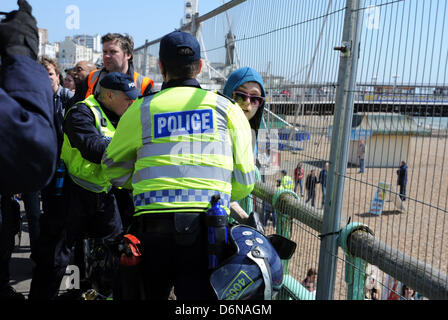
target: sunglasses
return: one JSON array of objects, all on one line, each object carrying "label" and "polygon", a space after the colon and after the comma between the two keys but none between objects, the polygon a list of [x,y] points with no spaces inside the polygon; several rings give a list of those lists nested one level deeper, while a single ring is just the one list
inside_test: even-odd
[{"label": "sunglasses", "polygon": [[233,93],[233,99],[238,103],[240,103],[248,100],[249,99],[251,104],[257,107],[261,105],[265,102],[265,98],[260,96],[250,95],[240,91],[236,91],[234,92]]}]

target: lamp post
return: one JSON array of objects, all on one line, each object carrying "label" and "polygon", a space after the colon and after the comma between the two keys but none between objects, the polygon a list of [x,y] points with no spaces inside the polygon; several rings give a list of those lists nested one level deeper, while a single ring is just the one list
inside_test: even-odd
[{"label": "lamp post", "polygon": [[394,94],[396,93],[397,81],[397,79],[401,76],[399,75],[392,75],[392,78],[394,78],[394,82],[393,93]]}]

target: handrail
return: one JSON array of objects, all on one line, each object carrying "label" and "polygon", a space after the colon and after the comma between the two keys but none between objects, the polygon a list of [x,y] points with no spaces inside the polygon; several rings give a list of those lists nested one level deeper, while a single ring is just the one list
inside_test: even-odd
[{"label": "handrail", "polygon": [[[361,258],[370,264],[375,265],[380,269],[394,278],[411,287],[425,297],[436,300],[444,300],[448,299],[448,278],[446,274],[428,264],[410,256],[384,243],[365,230],[359,229],[352,233],[348,238],[347,245],[348,253],[356,257]],[[276,206],[278,212],[288,215],[318,232],[321,232],[323,220],[323,210],[309,207],[301,200],[297,200],[293,196],[284,194],[280,197]],[[257,197],[272,204],[273,198],[277,191],[266,184],[256,181],[253,194]],[[341,225],[340,231],[346,226]]]}]

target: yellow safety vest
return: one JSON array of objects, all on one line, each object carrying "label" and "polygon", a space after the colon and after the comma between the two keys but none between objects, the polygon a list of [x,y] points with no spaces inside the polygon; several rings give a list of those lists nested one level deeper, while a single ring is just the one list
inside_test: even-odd
[{"label": "yellow safety vest", "polygon": [[222,206],[228,211],[230,200],[239,200],[251,193],[255,183],[254,166],[250,126],[240,107],[224,97],[203,89],[191,87],[174,87],[136,100],[120,120],[120,125],[103,158],[106,173],[114,186],[132,188],[137,216],[144,213],[177,211],[202,212],[208,205],[212,195],[220,193]]},{"label": "yellow safety vest", "polygon": [[290,190],[294,190],[294,184],[292,178],[289,176],[284,176],[281,180],[281,186],[285,189]]},{"label": "yellow safety vest", "polygon": [[[93,163],[83,158],[80,151],[76,148],[72,147],[66,134],[64,132],[64,140],[62,148],[61,156],[66,166],[68,174],[75,183],[88,190],[97,193],[109,191],[112,186],[102,171],[101,164]],[[100,135],[111,138],[114,136],[115,128],[105,114],[100,105],[93,95],[78,103],[86,104],[91,110],[95,117],[96,126]],[[73,107],[68,111],[73,113]]]}]

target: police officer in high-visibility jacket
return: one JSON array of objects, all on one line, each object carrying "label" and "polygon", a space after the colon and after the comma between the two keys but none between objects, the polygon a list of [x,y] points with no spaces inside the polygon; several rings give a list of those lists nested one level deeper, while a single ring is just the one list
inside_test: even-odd
[{"label": "police officer in high-visibility jacket", "polygon": [[113,239],[122,232],[122,224],[114,195],[110,191],[111,185],[102,173],[101,166],[102,155],[113,136],[119,120],[126,110],[137,97],[139,93],[131,77],[118,72],[114,72],[106,75],[101,82],[101,92],[96,96],[92,95],[83,101],[75,105],[67,112],[64,124],[64,139],[61,156],[65,164],[67,174],[64,180],[61,198],[64,208],[63,212],[50,211],[41,218],[41,232],[36,251],[33,258],[36,263],[31,286],[30,299],[52,299],[56,297],[63,275],[68,264],[72,247],[75,241],[87,237],[94,238]]},{"label": "police officer in high-visibility jacket", "polygon": [[294,190],[294,183],[292,177],[288,176],[286,170],[282,170],[281,173],[282,178],[281,179],[281,185],[284,189],[289,190]]},{"label": "police officer in high-visibility jacket", "polygon": [[163,37],[160,43],[159,66],[164,79],[162,91],[137,99],[121,119],[113,140],[106,150],[103,159],[105,174],[114,185],[133,189],[135,212],[131,232],[141,241],[143,249],[141,267],[146,299],[167,300],[172,286],[178,300],[214,299],[215,295],[210,285],[207,258],[206,228],[201,220],[202,213],[207,210],[212,195],[220,194],[221,204],[229,214],[230,199],[238,200],[248,195],[254,187],[254,166],[250,126],[240,107],[225,97],[203,89],[195,78],[201,70],[200,47],[198,41],[189,33],[175,31]]}]

